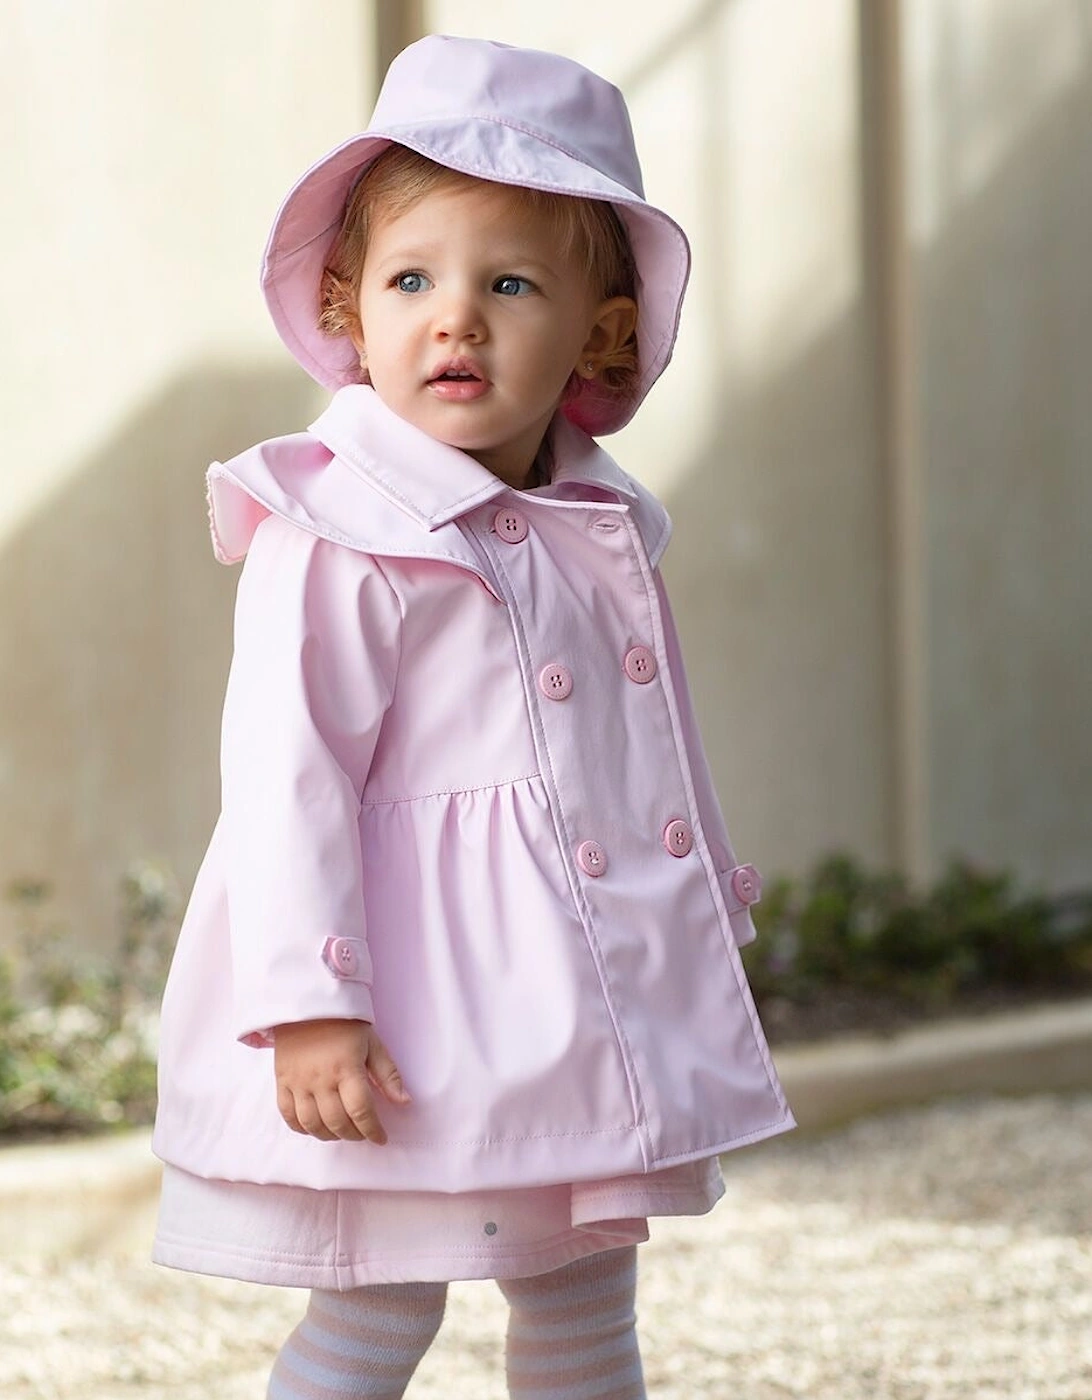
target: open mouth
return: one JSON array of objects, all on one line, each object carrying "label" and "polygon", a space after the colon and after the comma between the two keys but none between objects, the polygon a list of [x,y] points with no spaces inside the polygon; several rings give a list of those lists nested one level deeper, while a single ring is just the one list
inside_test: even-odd
[{"label": "open mouth", "polygon": [[438,373],[428,380],[428,388],[436,396],[452,402],[467,402],[477,399],[488,392],[489,384],[474,362],[458,359],[438,367]]}]

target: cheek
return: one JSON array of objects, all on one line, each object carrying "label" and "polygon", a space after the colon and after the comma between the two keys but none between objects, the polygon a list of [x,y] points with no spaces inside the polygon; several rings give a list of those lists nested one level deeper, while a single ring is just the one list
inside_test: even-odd
[{"label": "cheek", "polygon": [[397,346],[398,342],[392,334],[392,329],[384,316],[373,308],[363,306],[361,312],[362,337],[368,354],[369,363],[380,367],[397,357]]},{"label": "cheek", "polygon": [[385,301],[373,293],[362,293],[359,302],[359,312],[362,329],[366,340],[370,338],[379,339],[380,335],[386,333]]}]

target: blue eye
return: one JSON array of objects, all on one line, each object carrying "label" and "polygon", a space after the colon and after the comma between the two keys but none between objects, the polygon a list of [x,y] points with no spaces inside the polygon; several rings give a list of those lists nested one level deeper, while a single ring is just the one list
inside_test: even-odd
[{"label": "blue eye", "polygon": [[527,279],[512,275],[506,275],[496,280],[493,285],[493,290],[501,295],[508,296],[526,295],[534,290],[533,284]]},{"label": "blue eye", "polygon": [[406,294],[412,295],[424,290],[428,284],[428,280],[422,272],[405,272],[398,275],[393,281],[398,290]]}]

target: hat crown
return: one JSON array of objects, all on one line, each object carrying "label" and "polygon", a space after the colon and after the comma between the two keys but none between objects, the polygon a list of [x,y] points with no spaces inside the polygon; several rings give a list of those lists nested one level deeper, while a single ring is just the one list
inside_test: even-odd
[{"label": "hat crown", "polygon": [[487,41],[432,35],[411,44],[391,64],[379,94],[369,129],[392,135],[468,121],[489,121],[528,132],[561,149],[642,198],[643,183],[627,108],[618,88],[581,65],[559,55]]}]

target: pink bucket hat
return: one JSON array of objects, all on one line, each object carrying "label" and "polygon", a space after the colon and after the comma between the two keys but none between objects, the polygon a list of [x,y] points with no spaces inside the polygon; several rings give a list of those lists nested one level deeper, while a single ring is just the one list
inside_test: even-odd
[{"label": "pink bucket hat", "polygon": [[301,176],[279,209],[265,253],[261,283],[277,330],[294,357],[313,378],[330,390],[361,381],[358,359],[348,337],[330,338],[318,326],[320,281],[349,196],[364,169],[391,143],[401,144],[448,168],[486,180],[611,202],[626,226],[638,271],[640,377],[634,393],[621,398],[593,382],[563,408],[568,418],[592,435],[613,432],[627,423],[671,357],[690,263],[689,245],[679,225],[646,201],[627,108],[618,89],[579,64],[557,55],[473,39],[431,36],[410,45],[390,65],[368,129],[337,147]]}]

